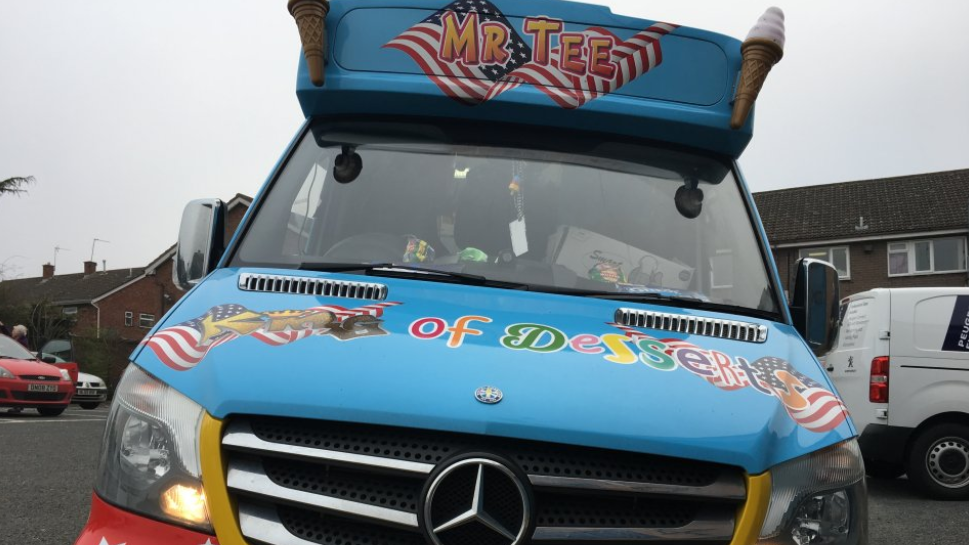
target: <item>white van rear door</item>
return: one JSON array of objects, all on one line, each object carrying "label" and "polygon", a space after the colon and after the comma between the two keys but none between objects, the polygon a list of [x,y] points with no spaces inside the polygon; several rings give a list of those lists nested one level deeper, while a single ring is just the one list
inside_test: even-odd
[{"label": "white van rear door", "polygon": [[932,416],[945,412],[969,412],[969,289],[933,288],[927,289],[894,290],[893,295],[891,337],[891,371],[889,395],[890,403],[889,424],[913,428]]},{"label": "white van rear door", "polygon": [[874,357],[887,354],[889,348],[887,338],[881,338],[888,329],[891,304],[890,292],[885,289],[854,295],[847,299],[848,307],[842,309],[842,324],[839,332],[837,346],[825,359],[826,367],[850,413],[859,432],[872,422],[886,423],[885,419],[878,419],[875,408],[885,408],[885,404],[873,404],[869,402],[870,363]]}]

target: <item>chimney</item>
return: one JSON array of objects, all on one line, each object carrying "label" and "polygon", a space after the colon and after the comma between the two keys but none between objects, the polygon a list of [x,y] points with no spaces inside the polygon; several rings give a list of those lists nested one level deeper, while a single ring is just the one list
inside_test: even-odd
[{"label": "chimney", "polygon": [[95,274],[97,267],[96,262],[92,261],[86,261],[82,264],[84,264],[84,275],[90,275]]},{"label": "chimney", "polygon": [[55,268],[53,264],[48,263],[44,264],[42,269],[43,271],[42,277],[45,279],[48,279],[54,276]]}]

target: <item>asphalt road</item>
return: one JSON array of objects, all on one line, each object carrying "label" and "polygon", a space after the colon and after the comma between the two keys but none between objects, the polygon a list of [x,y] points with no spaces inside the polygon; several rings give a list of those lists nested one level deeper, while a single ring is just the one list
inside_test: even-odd
[{"label": "asphalt road", "polygon": [[[27,411],[22,415],[7,415],[0,408],[0,545],[71,545],[85,523],[107,409],[103,406],[91,412],[73,407],[61,416],[54,418],[41,417],[34,411]],[[910,490],[906,478],[889,481],[869,480],[871,545],[969,545],[969,502],[940,502],[923,499]]]}]

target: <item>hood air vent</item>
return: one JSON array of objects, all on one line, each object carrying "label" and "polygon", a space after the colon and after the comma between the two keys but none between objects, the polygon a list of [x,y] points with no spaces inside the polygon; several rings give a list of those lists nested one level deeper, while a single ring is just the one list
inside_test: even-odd
[{"label": "hood air vent", "polygon": [[756,343],[764,343],[767,339],[767,327],[752,323],[693,316],[621,308],[616,311],[615,320],[620,325],[682,333]]},{"label": "hood air vent", "polygon": [[388,291],[387,286],[375,283],[347,281],[317,278],[264,274],[242,273],[239,278],[239,289],[248,291],[280,293],[367,300],[386,300]]}]

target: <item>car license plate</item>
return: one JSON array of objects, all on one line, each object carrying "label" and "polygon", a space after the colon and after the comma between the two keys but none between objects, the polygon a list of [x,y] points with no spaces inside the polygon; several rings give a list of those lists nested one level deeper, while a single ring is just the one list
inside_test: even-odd
[{"label": "car license plate", "polygon": [[58,392],[58,386],[53,384],[28,384],[28,391],[33,392]]},{"label": "car license plate", "polygon": [[97,390],[87,389],[82,389],[77,391],[77,395],[82,396],[94,396],[98,395],[98,391]]}]

